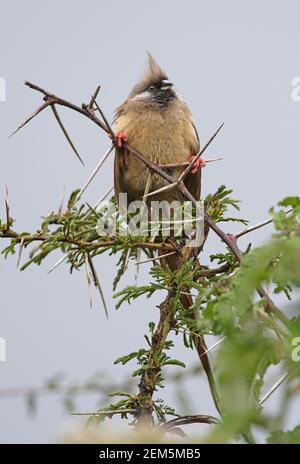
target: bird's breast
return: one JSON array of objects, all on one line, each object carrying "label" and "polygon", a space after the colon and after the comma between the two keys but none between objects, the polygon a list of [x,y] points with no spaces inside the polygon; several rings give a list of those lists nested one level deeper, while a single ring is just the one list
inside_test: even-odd
[{"label": "bird's breast", "polygon": [[[191,121],[184,112],[180,108],[174,109],[173,110],[155,111],[147,110],[129,111],[125,114],[120,116],[116,122],[116,133],[125,132],[127,137],[128,144],[139,151],[143,156],[152,162],[160,165],[181,163],[187,160],[192,153],[192,147],[197,147],[197,137]],[[148,176],[148,171],[145,165],[132,155],[128,155],[127,171],[125,175],[128,188],[133,189],[139,194],[144,191]],[[151,190],[157,189],[166,184],[160,176],[152,175]],[[183,168],[174,169],[173,176],[177,177]]]}]

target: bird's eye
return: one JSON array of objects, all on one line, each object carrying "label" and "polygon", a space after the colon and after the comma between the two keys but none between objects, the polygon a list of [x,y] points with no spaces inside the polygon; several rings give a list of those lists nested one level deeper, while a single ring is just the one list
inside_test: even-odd
[{"label": "bird's eye", "polygon": [[148,89],[151,91],[153,91],[155,89],[154,85],[150,85]]}]

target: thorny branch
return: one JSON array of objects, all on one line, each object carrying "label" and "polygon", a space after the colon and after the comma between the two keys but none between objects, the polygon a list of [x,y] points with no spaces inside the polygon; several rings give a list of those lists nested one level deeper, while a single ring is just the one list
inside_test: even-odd
[{"label": "thorny branch", "polygon": [[[79,248],[85,249],[87,252],[103,248],[117,246],[121,249],[124,248],[147,248],[155,250],[170,250],[174,253],[174,246],[166,242],[162,243],[156,242],[144,242],[140,241],[134,242],[129,241],[124,241],[121,243],[114,237],[101,241],[90,242],[81,240],[77,240],[67,236],[65,237],[58,238],[58,242],[72,244]],[[51,236],[51,234],[45,233],[41,233],[25,235],[18,234],[18,233],[11,229],[0,232],[0,238],[6,238],[13,239],[24,246],[28,243],[33,242],[42,242],[48,240]]]},{"label": "thorny branch", "polygon": [[160,367],[157,364],[157,359],[163,350],[166,341],[170,331],[171,331],[174,323],[174,317],[172,309],[172,301],[169,294],[165,301],[160,306],[160,317],[158,325],[153,336],[151,347],[151,353],[148,360],[149,368],[142,373],[139,385],[139,394],[137,398],[137,411],[136,416],[144,423],[148,425],[152,423],[153,403],[152,397],[156,387],[157,381],[157,377],[160,371]]},{"label": "thorny branch", "polygon": [[[199,152],[185,170],[178,180],[174,184],[174,179],[156,164],[150,161],[134,148],[124,141],[123,147],[139,159],[153,172],[159,175],[170,184],[175,186],[184,196],[186,199],[190,200],[197,210],[199,209],[198,203],[186,187],[183,180],[192,169],[195,163],[202,155],[219,132],[225,123],[222,123],[205,145]],[[27,124],[31,120],[41,111],[51,104],[57,104],[71,109],[82,114],[91,120],[110,136],[114,144],[116,143],[116,138],[111,128],[106,119],[104,123],[95,115],[93,110],[89,106],[84,104],[80,107],[66,100],[59,97],[36,85],[26,81],[25,84],[32,89],[44,94],[44,99],[47,103],[41,107],[26,120],[14,131],[12,135]],[[237,244],[237,239],[239,238],[225,232],[210,218],[208,214],[204,210],[204,218],[209,227],[216,233],[232,252],[238,261],[241,262],[243,257],[242,253]],[[288,321],[276,305],[263,289],[257,288],[258,293],[261,297],[266,298],[266,309],[276,313],[277,316],[285,323]]]},{"label": "thorny branch", "polygon": [[[160,306],[160,320],[153,337],[149,362],[151,367],[142,373],[139,388],[140,392],[138,396],[137,411],[136,415],[143,421],[151,422],[153,407],[152,397],[156,387],[156,379],[159,370],[155,363],[155,355],[162,350],[167,337],[173,326],[173,316],[170,291],[167,298]],[[75,147],[58,114],[56,106],[63,106],[81,114],[88,118],[108,135],[115,146],[116,138],[112,129],[96,100],[100,87],[97,88],[89,103],[79,106],[59,97],[36,85],[25,81],[26,86],[43,94],[44,104],[40,107],[15,130],[12,135],[23,127],[43,110],[50,106],[63,132],[77,157],[82,161]],[[176,181],[160,166],[153,163],[146,158],[138,151],[127,143],[123,143],[124,148],[141,161],[153,172],[162,177],[169,184],[163,189],[174,188],[179,190],[184,197],[192,202],[198,213],[200,209],[198,203],[185,186],[184,181],[185,177],[192,169],[195,163],[205,151],[222,128],[222,124],[198,153],[190,164],[183,163],[187,167]],[[213,230],[232,252],[239,264],[243,260],[243,255],[237,243],[239,237],[270,222],[268,221],[244,230],[234,236],[223,231],[204,210],[204,219],[209,228]],[[46,233],[20,235],[13,231],[8,217],[6,230],[1,230],[1,238],[10,238],[20,243],[22,248],[28,243],[35,241],[45,241],[50,236]],[[99,248],[113,246],[117,244],[121,247],[114,237],[108,240],[91,242],[77,240],[67,237],[61,238],[61,242],[68,243],[82,249],[87,253]],[[128,248],[132,247],[156,250],[161,250],[165,253],[170,252],[178,252],[171,243],[143,242],[133,243],[128,242],[122,245]],[[181,424],[196,422],[216,423],[216,419],[209,416],[192,416],[194,417],[179,418],[167,423],[162,427],[171,427]],[[263,287],[258,287],[257,291],[261,297],[266,299],[266,310],[274,312],[281,321],[286,323],[286,318],[267,294]],[[201,276],[212,275],[228,270],[228,263],[219,268],[213,269],[202,269]],[[210,366],[205,350],[201,355],[205,355],[207,365]],[[218,401],[212,391],[216,406]],[[96,114],[96,110],[100,114],[101,120]]]}]

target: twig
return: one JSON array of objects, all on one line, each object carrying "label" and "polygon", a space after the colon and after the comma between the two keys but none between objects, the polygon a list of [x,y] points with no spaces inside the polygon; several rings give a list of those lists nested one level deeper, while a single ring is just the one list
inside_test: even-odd
[{"label": "twig", "polygon": [[[244,235],[263,227],[275,221],[274,220],[273,218],[270,219],[266,220],[259,223],[253,226],[248,227],[235,234],[235,238],[237,239],[243,236]],[[292,209],[289,210],[284,213],[287,214],[288,214],[292,212],[294,210]]]},{"label": "twig", "polygon": [[147,260],[138,262],[139,263],[134,263],[137,265],[144,264],[150,262],[156,261],[158,259],[164,258],[178,253],[174,252],[169,252],[171,253],[162,254],[164,255],[159,255],[159,257],[157,258],[151,258]]},{"label": "twig", "polygon": [[21,240],[20,245],[19,252],[18,254],[17,265],[16,265],[18,269],[20,262],[21,258],[24,247],[24,240]]},{"label": "twig", "polygon": [[129,249],[127,251],[124,264],[124,272],[126,271],[128,267],[129,259],[131,251],[129,247]]},{"label": "twig", "polygon": [[271,395],[286,381],[289,376],[289,374],[288,373],[284,373],[280,378],[270,389],[263,397],[260,402],[261,405],[264,404]]},{"label": "twig", "polygon": [[84,163],[77,150],[74,144],[65,127],[62,122],[62,121],[54,104],[53,105],[52,103],[51,108],[56,119],[62,131],[71,147],[77,157],[84,167]]},{"label": "twig", "polygon": [[222,343],[226,340],[227,337],[223,337],[211,346],[204,352],[200,355],[200,357],[205,355],[207,354],[216,348]]},{"label": "twig", "polygon": [[178,182],[183,181],[186,176],[190,173],[193,168],[195,164],[200,158],[207,148],[217,135],[224,125],[224,123],[223,122],[215,132],[204,146],[197,154],[193,159],[186,169],[183,172],[180,176],[178,180]]},{"label": "twig", "polygon": [[[151,180],[152,174],[150,170],[148,168],[148,174],[146,183],[144,191],[143,198],[144,198],[148,195],[150,188],[151,184]],[[145,204],[146,206],[146,203]]]},{"label": "twig", "polygon": [[[175,326],[173,329],[174,332],[177,332],[185,334],[189,333],[198,338],[200,338],[203,336],[202,335],[190,329],[188,330],[181,326]],[[201,354],[199,355],[200,359],[201,357],[206,355],[212,351],[216,348],[224,341],[228,338],[227,337],[223,337],[223,338],[219,340],[214,344],[208,348]],[[179,293],[186,295],[192,296],[194,296],[189,293],[180,291],[182,292]],[[165,287],[166,290],[172,290],[171,288],[167,288]]]},{"label": "twig", "polygon": [[101,109],[97,102],[95,100],[95,105],[103,120],[107,128],[113,142],[115,142],[116,138],[114,133],[109,123]]},{"label": "twig", "polygon": [[[188,161],[184,161],[186,162],[178,163],[160,164],[158,164],[159,167],[163,169],[170,168],[185,167],[190,165],[190,162]],[[210,163],[220,161],[224,159],[225,158],[221,157],[219,158],[205,159],[205,163]]]},{"label": "twig", "polygon": [[88,263],[90,268],[94,283],[95,286],[98,290],[101,300],[102,301],[106,316],[108,319],[108,311],[104,295],[98,276],[92,261],[92,259],[89,253],[87,253],[87,257]]},{"label": "twig", "polygon": [[158,427],[157,431],[169,430],[175,427],[196,423],[203,423],[207,424],[216,425],[220,423],[220,421],[216,418],[212,416],[208,415],[190,415],[186,416],[182,416],[171,420]]},{"label": "twig", "polygon": [[49,99],[35,111],[22,123],[9,135],[9,139],[10,138],[14,135],[28,123],[36,116],[46,108],[54,103],[53,102],[51,99]]},{"label": "twig", "polygon": [[96,89],[88,105],[88,109],[91,110],[92,110],[93,104],[94,104],[97,97],[101,88],[100,84]]},{"label": "twig", "polygon": [[201,269],[199,272],[199,276],[202,277],[210,277],[215,275],[216,274],[222,273],[228,271],[230,267],[230,265],[227,261],[226,263],[216,268],[206,269]]},{"label": "twig", "polygon": [[[105,194],[101,196],[93,206],[90,206],[88,203],[87,206],[89,207],[90,211],[86,213],[86,218],[87,218],[92,214],[97,214],[96,210],[98,207],[106,198],[112,192],[114,188],[112,185],[105,193]],[[65,254],[49,269],[48,273],[50,273],[55,270],[58,266],[64,262],[73,251],[72,249],[71,251]],[[74,204],[78,201],[78,198],[77,198]],[[130,252],[130,248],[129,247],[128,252]]]},{"label": "twig", "polygon": [[[99,118],[86,108],[80,107],[57,96],[38,86],[27,81],[26,80],[25,85],[32,89],[37,91],[43,94],[47,98],[46,102],[49,104],[47,106],[54,103],[59,105],[64,106],[77,112],[82,114],[87,117],[91,120],[103,130],[107,133],[109,132],[107,128]],[[23,123],[20,128],[24,126]],[[34,113],[33,117],[36,115]],[[26,123],[28,122],[30,121],[26,121]]]},{"label": "twig", "polygon": [[[135,285],[137,285],[138,277],[139,274],[141,261],[140,262],[141,254],[141,249],[137,249],[136,258],[136,264],[135,281]],[[143,199],[144,201],[145,195],[146,197],[149,192],[150,187],[151,183],[151,180],[152,174],[150,170],[148,170],[148,174],[146,183],[144,191]],[[144,202],[144,207],[142,213],[142,215],[145,207],[146,209],[146,202]]]},{"label": "twig", "polygon": [[134,414],[138,410],[130,408],[125,408],[123,409],[104,410],[100,411],[102,410],[95,412],[75,412],[71,413],[71,415],[76,416],[98,416],[105,415],[110,414],[108,415],[120,414],[124,414],[129,413]]},{"label": "twig", "polygon": [[77,197],[76,196],[76,201],[74,204],[78,202],[81,198],[83,194],[86,190],[89,185],[103,165],[106,160],[112,151],[114,147],[113,148],[113,144],[104,154],[103,156],[97,164],[90,176],[84,185],[81,189]]},{"label": "twig", "polygon": [[59,216],[61,215],[63,208],[65,196],[65,188],[64,188],[61,195],[61,198],[57,214]]},{"label": "twig", "polygon": [[69,252],[61,257],[48,271],[47,273],[49,274],[53,271],[61,264],[65,261],[72,252],[71,250],[70,252]]},{"label": "twig", "polygon": [[10,221],[9,210],[8,197],[6,194],[5,203],[6,219],[6,230],[10,230]]},{"label": "twig", "polygon": [[88,286],[89,298],[89,302],[91,308],[92,306],[92,299],[91,282],[91,277],[89,264],[88,255],[87,253],[84,253],[85,262],[86,274],[87,282]]},{"label": "twig", "polygon": [[171,189],[177,186],[177,181],[165,186],[154,191],[152,191],[147,194],[143,195],[143,199],[147,198],[147,197],[155,195]]},{"label": "twig", "polygon": [[[136,242],[120,242],[114,237],[107,237],[106,240],[100,241],[87,242],[82,240],[77,240],[70,237],[64,237],[66,236],[56,239],[60,243],[67,243],[75,245],[78,248],[85,248],[88,252],[102,248],[106,248],[116,246],[120,248],[120,250],[127,247],[134,248],[147,248],[155,250],[174,250],[173,244],[165,242],[162,243],[158,242],[145,241],[145,242],[140,241]],[[7,231],[0,231],[0,238],[14,239],[18,244],[24,239],[24,244],[31,242],[44,242],[51,238],[51,234],[45,234],[36,233],[38,234],[21,235],[12,230]]]},{"label": "twig", "polygon": [[106,199],[109,194],[113,192],[114,188],[114,186],[111,186],[105,193],[105,194],[101,196],[93,206],[93,210],[94,209],[96,210],[101,203]]},{"label": "twig", "polygon": [[140,262],[141,252],[141,248],[138,248],[136,254],[136,261],[137,259],[135,274],[134,280],[136,286],[138,282],[138,278],[140,269]]}]

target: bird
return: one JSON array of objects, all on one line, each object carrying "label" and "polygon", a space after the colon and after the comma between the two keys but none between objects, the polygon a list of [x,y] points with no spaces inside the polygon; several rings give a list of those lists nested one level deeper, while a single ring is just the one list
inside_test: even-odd
[{"label": "bird", "polygon": [[[181,97],[174,89],[173,84],[151,54],[148,54],[148,69],[142,78],[133,88],[125,102],[116,109],[114,121],[117,143],[114,166],[114,182],[115,194],[117,201],[120,193],[127,193],[129,202],[142,199],[149,174],[148,169],[142,161],[133,156],[122,147],[124,141],[134,148],[150,161],[161,166],[171,164],[181,164],[192,159],[199,151],[200,145],[199,138],[193,117],[188,107]],[[197,201],[200,197],[201,183],[201,167],[205,167],[205,161],[200,157],[195,163],[192,170],[186,177],[184,182],[187,188]],[[153,196],[151,200],[183,201],[181,193],[176,189],[171,189]],[[155,191],[167,185],[166,181],[156,174],[152,174],[150,180],[149,191]],[[176,181],[186,166],[165,169],[167,173]]]},{"label": "bird", "polygon": [[[116,201],[119,205],[119,194],[127,193],[127,202],[131,202],[143,199],[145,192],[145,187],[148,183],[149,192],[155,192],[168,184],[159,174],[149,173],[148,167],[139,159],[126,150],[125,142],[143,155],[147,159],[163,168],[164,165],[185,163],[192,160],[199,153],[200,147],[199,137],[191,111],[178,93],[174,90],[174,86],[163,69],[158,64],[150,53],[148,56],[148,69],[142,78],[133,88],[125,102],[115,110],[114,124],[116,143],[114,166],[114,185]],[[184,180],[185,186],[197,201],[201,198],[201,168],[205,166],[205,162],[201,157],[196,159],[192,169]],[[216,388],[207,355],[207,349],[203,335],[198,335],[193,341],[212,389],[216,392]],[[181,192],[175,188],[155,193],[152,197],[147,197],[145,203],[149,203],[149,198],[153,201],[166,201],[170,203],[175,200],[184,201]],[[175,271],[178,267],[177,257],[173,255],[160,259],[161,265]],[[177,166],[172,168],[166,168],[167,173],[176,181],[186,166]],[[194,305],[191,295],[182,294],[180,298],[182,306],[188,310]]]}]

